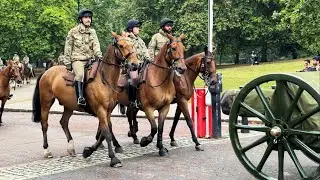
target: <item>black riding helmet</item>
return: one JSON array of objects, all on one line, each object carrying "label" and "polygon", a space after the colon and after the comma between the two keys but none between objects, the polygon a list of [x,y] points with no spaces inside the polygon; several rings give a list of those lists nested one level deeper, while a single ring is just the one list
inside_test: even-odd
[{"label": "black riding helmet", "polygon": [[163,18],[165,19],[162,19],[160,23],[160,27],[164,27],[165,25],[169,25],[173,26],[174,21],[168,18]]},{"label": "black riding helmet", "polygon": [[78,14],[78,19],[81,23],[81,18],[87,16],[87,17],[91,17],[91,20],[93,16],[93,12],[91,10],[87,9],[83,9],[79,11]]},{"label": "black riding helmet", "polygon": [[126,30],[129,31],[130,31],[135,27],[141,27],[142,24],[143,23],[138,20],[132,19],[128,21],[127,24]]}]

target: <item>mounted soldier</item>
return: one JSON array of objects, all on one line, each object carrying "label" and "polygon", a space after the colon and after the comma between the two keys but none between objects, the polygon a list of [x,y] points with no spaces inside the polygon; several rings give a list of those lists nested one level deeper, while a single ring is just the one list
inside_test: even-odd
[{"label": "mounted soldier", "polygon": [[20,64],[20,59],[18,55],[17,54],[16,52],[13,57],[13,62],[18,65]]},{"label": "mounted soldier", "polygon": [[0,56],[0,69],[1,71],[4,67],[4,64],[2,58]]},{"label": "mounted soldier", "polygon": [[160,29],[158,33],[154,35],[149,43],[149,50],[150,56],[154,58],[158,53],[164,44],[168,42],[169,41],[168,34],[171,34],[172,36],[172,30],[174,21],[168,18],[165,18],[161,20],[160,25]]},{"label": "mounted soldier", "polygon": [[[138,20],[132,19],[127,22],[126,31],[127,40],[131,42],[133,45],[135,49],[136,54],[139,61],[140,67],[145,61],[149,62],[152,62],[153,60],[154,59],[150,57],[149,53],[144,41],[143,41],[139,35],[142,24],[143,23]],[[129,96],[130,106],[137,107],[138,107],[138,104],[136,99],[136,95],[137,91],[135,82],[133,82],[130,84],[134,87],[129,87]]]},{"label": "mounted soldier", "polygon": [[26,54],[22,61],[23,64],[27,66],[30,70],[30,73],[31,71],[33,78],[34,76],[33,72],[33,68],[32,65],[28,62],[30,61],[28,56]]},{"label": "mounted soldier", "polygon": [[79,11],[78,16],[79,23],[77,26],[70,30],[66,39],[64,53],[65,57],[64,58],[64,63],[69,71],[73,70],[75,75],[75,86],[77,98],[77,102],[78,106],[86,106],[86,101],[83,95],[83,89],[84,69],[86,64],[91,60],[97,58],[102,59],[102,53],[100,49],[100,44],[95,30],[91,26],[93,14],[91,10],[87,9],[83,9]]}]

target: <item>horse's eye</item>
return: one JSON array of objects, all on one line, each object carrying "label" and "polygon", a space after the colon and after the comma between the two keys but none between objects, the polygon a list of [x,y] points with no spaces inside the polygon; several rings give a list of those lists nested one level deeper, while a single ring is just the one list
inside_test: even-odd
[{"label": "horse's eye", "polygon": [[172,48],[173,51],[176,51],[176,48]]},{"label": "horse's eye", "polygon": [[123,48],[123,45],[119,45],[119,48]]}]

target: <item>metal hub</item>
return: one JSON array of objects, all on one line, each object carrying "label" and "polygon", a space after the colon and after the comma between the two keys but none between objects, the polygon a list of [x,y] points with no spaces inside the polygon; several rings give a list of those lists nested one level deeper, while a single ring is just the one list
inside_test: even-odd
[{"label": "metal hub", "polygon": [[274,137],[280,137],[282,132],[281,128],[279,126],[275,126],[270,130],[270,134]]}]

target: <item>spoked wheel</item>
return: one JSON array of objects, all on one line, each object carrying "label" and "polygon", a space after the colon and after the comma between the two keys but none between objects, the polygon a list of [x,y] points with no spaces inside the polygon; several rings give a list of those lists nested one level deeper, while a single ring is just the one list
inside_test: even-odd
[{"label": "spoked wheel", "polygon": [[[284,74],[270,74],[258,78],[252,81],[242,88],[235,100],[232,107],[229,119],[229,129],[231,142],[234,150],[238,158],[247,170],[258,179],[297,179],[298,175],[302,179],[314,179],[315,174],[311,171],[305,170],[311,167],[309,163],[307,168],[302,165],[307,161],[313,165],[317,172],[319,171],[320,157],[320,97],[319,82],[305,82],[305,79],[294,75]],[[237,120],[241,114],[250,114],[247,116],[259,118],[262,124],[257,125],[255,124],[243,125]],[[243,143],[240,132],[244,129],[250,130],[250,132],[255,139],[248,142]],[[272,93],[272,95],[267,94],[264,88],[270,90],[270,85],[276,85],[276,89]],[[296,177],[289,177],[287,171],[295,171]],[[252,95],[254,95],[259,102],[256,101],[252,102]],[[316,88],[311,85],[313,83],[318,84]],[[290,170],[286,169],[290,166]]]}]

